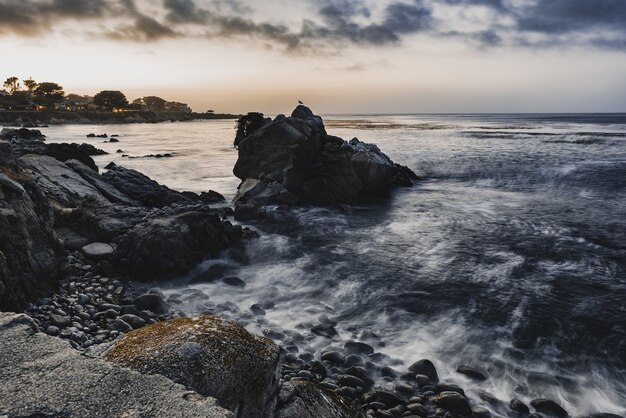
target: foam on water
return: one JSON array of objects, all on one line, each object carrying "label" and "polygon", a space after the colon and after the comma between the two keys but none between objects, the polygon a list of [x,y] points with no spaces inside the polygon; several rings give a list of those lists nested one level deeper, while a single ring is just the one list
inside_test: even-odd
[{"label": "foam on water", "polygon": [[[348,339],[362,339],[393,358],[389,363],[399,371],[420,358],[432,359],[444,380],[468,388],[473,401],[507,417],[506,403],[514,397],[527,401],[540,396],[558,400],[571,413],[609,412],[626,415],[626,118],[622,115],[402,115],[326,117],[329,134],[377,143],[393,160],[409,166],[425,178],[413,188],[395,192],[388,202],[355,208],[351,215],[325,209],[272,210],[270,219],[253,223],[261,237],[247,242],[247,260],[228,252],[222,259],[206,261],[187,276],[161,285],[174,308],[189,313],[215,312],[235,319],[254,332],[278,331],[283,344],[293,343],[312,354]],[[52,141],[92,142],[113,154],[95,158],[101,167],[112,161],[134,168],[175,189],[198,191],[213,189],[231,198],[239,181],[230,174],[237,155],[231,146],[234,132],[231,120],[154,125],[71,126],[43,129]],[[342,341],[330,341],[309,332],[312,325],[335,321]],[[464,362],[486,371],[490,376],[486,382],[472,382],[455,371]],[[119,148],[134,155],[174,152],[171,159],[127,159],[114,152]],[[120,134],[120,143],[111,144],[83,138],[88,132]],[[235,276],[247,283],[244,288],[226,285],[221,279]],[[257,303],[266,307],[266,316],[255,316],[248,308]]]}]

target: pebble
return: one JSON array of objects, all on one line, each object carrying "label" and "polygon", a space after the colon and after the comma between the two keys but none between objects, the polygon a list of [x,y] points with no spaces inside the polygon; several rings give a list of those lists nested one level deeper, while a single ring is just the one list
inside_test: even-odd
[{"label": "pebble", "polygon": [[265,316],[266,312],[264,308],[261,305],[257,304],[252,304],[254,305],[250,306],[250,310],[254,315],[261,316]]},{"label": "pebble", "polygon": [[513,399],[509,402],[509,406],[511,410],[524,414],[529,414],[530,410],[528,406],[521,401],[517,399]]},{"label": "pebble", "polygon": [[227,277],[222,279],[223,283],[224,283],[230,286],[237,287],[242,287],[242,288],[246,286],[246,283],[241,279],[237,277]]},{"label": "pebble", "polygon": [[487,380],[487,376],[483,373],[480,371],[470,366],[464,365],[457,368],[457,372],[477,381],[482,381]]},{"label": "pebble", "polygon": [[321,359],[332,363],[338,365],[342,365],[344,364],[346,360],[346,356],[336,351],[324,351],[326,352],[322,352]]},{"label": "pebble", "polygon": [[374,348],[368,344],[361,342],[349,341],[344,344],[344,347],[348,352],[358,354],[365,355],[374,354]]},{"label": "pebble", "polygon": [[321,324],[312,327],[311,332],[317,335],[332,339],[333,338],[338,337],[338,334],[334,326],[330,324]]},{"label": "pebble", "polygon": [[71,323],[71,319],[69,318],[71,317],[54,314],[50,316],[50,320],[51,324],[57,327],[62,328],[69,326]]},{"label": "pebble", "polygon": [[55,326],[49,326],[48,328],[47,326],[46,333],[49,335],[54,336],[58,336],[60,332],[59,328]]}]

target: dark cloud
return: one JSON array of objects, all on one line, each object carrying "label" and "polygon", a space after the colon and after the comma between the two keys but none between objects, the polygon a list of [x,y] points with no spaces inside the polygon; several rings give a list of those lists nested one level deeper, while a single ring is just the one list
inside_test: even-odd
[{"label": "dark cloud", "polygon": [[193,0],[164,0],[164,8],[168,11],[167,20],[173,23],[194,23],[199,24],[206,23],[211,14],[208,11],[197,7]]},{"label": "dark cloud", "polygon": [[[0,34],[37,35],[53,29],[58,24],[68,20],[80,21],[95,20],[108,28],[104,35],[115,40],[146,42],[175,37],[243,38],[267,44],[271,43],[290,51],[319,51],[330,44],[336,47],[349,44],[379,46],[400,44],[408,35],[423,33],[433,37],[452,37],[479,44],[484,48],[502,45],[540,47],[579,45],[626,50],[626,0],[528,0],[523,2],[508,0],[388,0],[383,4],[365,0],[300,0],[317,9],[313,15],[300,17],[302,23],[291,21],[289,26],[273,19],[259,19],[252,8],[261,6],[248,0],[149,0],[54,0],[0,0]],[[463,8],[487,7],[492,10],[480,27],[466,32],[445,30],[461,22],[451,20],[440,13],[434,15],[433,10],[443,5]],[[154,5],[162,8],[162,13],[154,13]],[[455,20],[470,14],[453,14]]]},{"label": "dark cloud", "polygon": [[35,35],[50,28],[56,21],[71,18],[78,19],[103,17],[108,9],[108,5],[105,0],[64,0],[42,1],[8,0],[0,0],[0,33],[14,33],[22,35]]},{"label": "dark cloud", "polygon": [[610,29],[626,33],[626,0],[541,0],[531,6],[523,8],[517,13],[517,25],[520,30],[550,34],[559,34],[578,31]]}]

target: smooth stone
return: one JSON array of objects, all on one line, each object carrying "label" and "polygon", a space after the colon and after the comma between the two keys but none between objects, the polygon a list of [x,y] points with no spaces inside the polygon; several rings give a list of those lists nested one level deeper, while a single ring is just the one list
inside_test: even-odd
[{"label": "smooth stone", "polygon": [[71,324],[71,320],[69,316],[65,316],[54,314],[50,316],[50,320],[51,324],[57,327],[62,328],[69,326]]},{"label": "smooth stone", "polygon": [[349,341],[344,344],[344,347],[348,352],[358,354],[365,355],[369,355],[374,353],[374,348],[368,344],[360,342]]},{"label": "smooth stone", "polygon": [[120,332],[127,333],[133,330],[132,326],[127,323],[121,319],[117,319],[113,324],[113,328],[118,331]]},{"label": "smooth stone", "polygon": [[355,376],[349,375],[343,375],[341,376],[340,376],[338,381],[340,385],[345,386],[354,387],[352,388],[361,387],[366,387],[366,383],[361,379]]},{"label": "smooth stone", "polygon": [[365,364],[364,360],[358,355],[355,354],[351,354],[347,356],[345,360],[345,364],[348,366],[361,366]]},{"label": "smooth stone", "polygon": [[146,325],[146,321],[142,318],[138,316],[130,314],[125,314],[120,317],[120,319],[130,325],[133,329],[137,329],[142,327]]},{"label": "smooth stone", "polygon": [[227,277],[222,279],[222,282],[230,286],[237,287],[244,287],[246,286],[246,282],[241,279],[237,277]]},{"label": "smooth stone", "polygon": [[59,328],[55,326],[49,326],[48,328],[47,326],[46,333],[49,335],[54,336],[58,336],[60,332]]},{"label": "smooth stone", "polygon": [[318,324],[320,325],[316,325],[311,328],[311,332],[317,335],[332,339],[333,338],[338,336],[338,334],[335,328],[335,327],[330,324]]},{"label": "smooth stone", "polygon": [[140,311],[149,311],[153,312],[157,314],[163,314],[167,313],[167,308],[161,296],[157,294],[148,293],[138,297],[133,300],[133,305]]},{"label": "smooth stone", "polygon": [[395,385],[395,390],[401,393],[407,394],[411,394],[415,392],[415,388],[409,384],[405,382],[400,382]]},{"label": "smooth stone", "polygon": [[324,361],[328,361],[334,364],[338,365],[342,365],[345,363],[346,357],[346,356],[336,351],[327,351],[322,353],[321,358]]},{"label": "smooth stone", "polygon": [[531,405],[535,408],[536,411],[541,413],[554,416],[560,418],[565,418],[569,416],[569,415],[565,409],[555,402],[551,400],[542,398],[538,398],[531,401]]},{"label": "smooth stone", "polygon": [[430,360],[426,359],[422,359],[412,364],[409,368],[410,371],[415,374],[419,374],[427,376],[432,383],[437,383],[439,380],[438,375],[436,369],[434,365]]},{"label": "smooth stone", "polygon": [[511,410],[524,414],[529,414],[530,410],[528,406],[524,403],[521,401],[517,399],[513,399],[509,402],[509,406]]},{"label": "smooth stone", "polygon": [[441,393],[437,395],[432,398],[432,402],[438,406],[447,410],[454,414],[462,416],[472,416],[472,410],[466,398],[458,392],[447,391]]},{"label": "smooth stone", "polygon": [[81,251],[89,258],[97,260],[101,260],[106,259],[113,255],[114,251],[113,247],[111,245],[104,243],[92,243],[82,247]]},{"label": "smooth stone", "polygon": [[407,406],[407,410],[414,414],[415,414],[421,417],[427,417],[428,414],[425,408],[419,403],[409,403]]},{"label": "smooth stone", "polygon": [[472,367],[470,366],[464,365],[457,368],[457,372],[475,380],[482,381],[487,380],[487,376],[483,373]]},{"label": "smooth stone", "polygon": [[265,310],[261,305],[257,304],[254,304],[250,306],[250,310],[254,315],[261,316],[265,316],[266,312]]}]

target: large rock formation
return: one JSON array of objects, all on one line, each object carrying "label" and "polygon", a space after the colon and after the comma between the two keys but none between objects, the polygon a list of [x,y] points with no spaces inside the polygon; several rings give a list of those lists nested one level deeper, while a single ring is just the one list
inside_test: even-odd
[{"label": "large rock formation", "polygon": [[26,417],[65,417],[72,418],[95,417],[175,417],[234,418],[234,414],[218,406],[216,399],[199,395],[161,375],[144,375],[128,369],[116,367],[102,359],[88,357],[71,348],[68,342],[39,332],[32,319],[24,315],[0,313],[0,416],[9,418]]},{"label": "large rock formation", "polygon": [[278,388],[280,357],[278,347],[269,339],[252,335],[235,323],[218,317],[205,316],[197,318],[182,318],[151,325],[132,332],[122,338],[104,357],[115,364],[130,367],[143,373],[156,373],[161,374],[203,395],[217,398],[220,405],[232,411],[240,418],[271,417],[274,413]]},{"label": "large rock formation", "polygon": [[183,274],[203,260],[228,247],[238,245],[244,233],[243,229],[223,219],[228,213],[228,208],[210,208],[211,203],[223,202],[223,197],[215,192],[198,194],[171,190],[136,171],[113,165],[105,175],[99,174],[89,155],[98,151],[84,146],[46,144],[40,141],[20,139],[9,142],[0,140],[0,309],[22,310],[28,303],[49,292],[57,283],[57,275],[65,253],[63,247],[72,251],[94,242],[109,246],[117,250],[110,256],[99,258],[108,274],[116,274],[132,279],[161,279]]},{"label": "large rock formation", "polygon": [[[241,203],[276,204],[297,202],[324,205],[339,203],[353,203],[383,195],[396,185],[410,185],[417,177],[410,169],[396,164],[375,145],[364,143],[355,138],[348,142],[326,133],[322,119],[302,104],[296,108],[290,118],[280,114],[273,120],[246,126],[247,137],[238,139],[239,158],[234,168],[234,174],[243,181],[235,200]],[[245,116],[239,123],[246,124]]]}]

